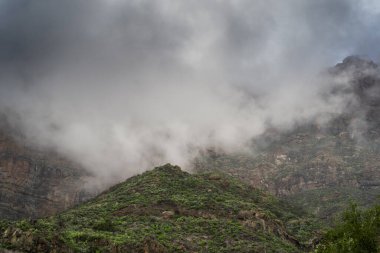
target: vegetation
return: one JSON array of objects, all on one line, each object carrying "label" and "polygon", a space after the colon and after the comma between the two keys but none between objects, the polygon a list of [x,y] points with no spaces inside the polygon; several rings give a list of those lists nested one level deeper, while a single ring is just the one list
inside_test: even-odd
[{"label": "vegetation", "polygon": [[350,200],[354,200],[360,207],[368,207],[372,205],[380,193],[380,167],[380,146],[378,138],[370,139],[362,145],[350,136],[350,128],[351,116],[347,115],[336,118],[322,127],[316,124],[298,126],[289,132],[271,131],[261,136],[253,142],[252,153],[225,153],[209,150],[204,152],[193,161],[197,171],[221,171],[238,178],[258,188],[268,191],[284,200],[290,202],[294,205],[302,206],[307,212],[315,215],[327,224],[331,225],[334,218],[343,210],[348,207]]},{"label": "vegetation", "polygon": [[282,198],[295,206],[299,205],[309,213],[318,216],[318,218],[328,224],[333,225],[334,221],[340,216],[341,212],[350,206],[350,201],[354,201],[359,207],[368,208],[372,206],[376,201],[380,193],[380,191],[375,189],[372,190],[360,189],[353,187],[333,187],[331,186],[327,188],[307,190]]},{"label": "vegetation", "polygon": [[168,164],[132,178],[111,188],[94,199],[77,207],[55,216],[36,220],[24,220],[11,224],[5,224],[3,229],[2,247],[24,251],[41,252],[128,252],[302,252],[308,249],[310,239],[318,236],[320,225],[313,219],[306,216],[300,216],[300,211],[270,195],[228,176],[217,172],[194,175],[181,171],[179,167]]},{"label": "vegetation", "polygon": [[374,253],[379,252],[380,248],[379,246],[380,232],[380,204],[366,210],[360,210],[356,204],[351,204],[350,208],[343,213],[341,221],[332,229],[327,232],[323,241],[318,246],[314,253]]}]

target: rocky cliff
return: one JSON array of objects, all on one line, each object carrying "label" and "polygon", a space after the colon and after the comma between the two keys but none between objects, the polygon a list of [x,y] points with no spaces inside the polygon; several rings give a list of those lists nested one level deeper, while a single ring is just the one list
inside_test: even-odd
[{"label": "rocky cliff", "polygon": [[23,138],[13,138],[14,134],[7,127],[3,127],[0,131],[0,218],[6,218],[15,219],[23,217],[38,217],[50,215],[74,205],[89,197],[89,195],[83,188],[83,181],[87,174],[84,170],[79,169],[71,163],[51,152],[42,151],[28,145]]},{"label": "rocky cliff", "polygon": [[336,85],[330,94],[337,95],[343,94],[351,98],[345,106],[345,111],[341,114],[333,116],[327,124],[321,125],[316,122],[296,126],[292,131],[285,132],[274,129],[255,140],[256,150],[250,154],[226,154],[209,150],[205,152],[193,162],[198,171],[221,170],[242,179],[256,187],[267,190],[276,195],[305,206],[310,211],[323,218],[330,218],[334,214],[338,212],[352,199],[357,201],[364,206],[373,204],[380,194],[380,69],[374,62],[356,57],[349,57],[329,71],[332,78],[341,79],[345,78],[344,85]]}]

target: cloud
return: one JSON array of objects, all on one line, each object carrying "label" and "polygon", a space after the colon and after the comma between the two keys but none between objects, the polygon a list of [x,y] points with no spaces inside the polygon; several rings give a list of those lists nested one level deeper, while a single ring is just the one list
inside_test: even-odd
[{"label": "cloud", "polygon": [[122,1],[112,0],[72,1],[44,0],[38,1],[16,0],[2,0],[0,4],[0,103],[3,113],[11,111],[16,115],[13,119],[29,139],[42,146],[55,149],[78,162],[108,182],[132,175],[151,166],[166,162],[177,163],[186,167],[189,160],[201,149],[216,146],[230,151],[240,149],[253,138],[263,133],[269,125],[286,129],[300,121],[311,120],[323,114],[341,112],[344,98],[337,97],[327,100],[321,94],[330,87],[324,76],[320,74],[324,69],[351,54],[366,55],[378,60],[379,31],[375,27],[379,20],[379,14],[362,1],[329,0],[315,1],[290,0],[281,2],[272,0],[196,1],[148,1],[144,0]]}]

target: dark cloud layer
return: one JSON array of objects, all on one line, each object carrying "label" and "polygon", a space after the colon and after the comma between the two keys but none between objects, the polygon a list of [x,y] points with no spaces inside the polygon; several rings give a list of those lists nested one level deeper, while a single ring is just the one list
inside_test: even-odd
[{"label": "dark cloud layer", "polygon": [[107,180],[131,175],[151,165],[168,161],[184,165],[200,149],[210,146],[217,146],[229,150],[241,149],[251,138],[259,135],[270,125],[286,129],[292,127],[295,122],[309,120],[341,110],[346,98],[338,97],[327,100],[320,96],[329,84],[320,74],[323,69],[352,54],[366,55],[377,61],[379,54],[379,31],[376,27],[380,20],[377,2],[336,0],[306,1],[296,0],[283,1],[261,0],[210,1],[82,0],[75,1],[49,0],[32,1],[26,0],[1,0],[0,5],[0,106],[3,112],[18,114],[15,124],[23,129],[28,138],[45,147],[53,148],[77,161]]}]

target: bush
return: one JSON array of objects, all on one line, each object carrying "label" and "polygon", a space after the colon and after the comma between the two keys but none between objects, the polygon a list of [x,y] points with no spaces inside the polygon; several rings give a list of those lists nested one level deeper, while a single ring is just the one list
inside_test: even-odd
[{"label": "bush", "polygon": [[115,229],[115,227],[111,219],[112,218],[107,217],[107,218],[102,219],[93,226],[93,227],[95,230],[106,231],[113,232]]},{"label": "bush", "polygon": [[317,248],[315,252],[318,253],[373,253],[379,252],[380,248],[378,244],[378,238],[380,235],[380,205],[377,205],[367,210],[360,210],[356,204],[351,204],[349,208],[343,213],[341,221],[336,227],[327,232],[323,241]]}]

